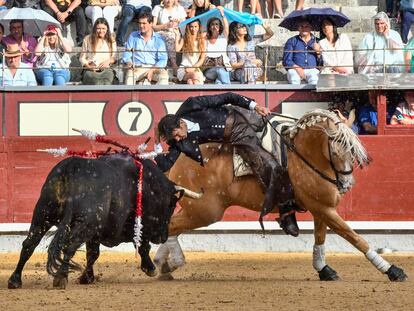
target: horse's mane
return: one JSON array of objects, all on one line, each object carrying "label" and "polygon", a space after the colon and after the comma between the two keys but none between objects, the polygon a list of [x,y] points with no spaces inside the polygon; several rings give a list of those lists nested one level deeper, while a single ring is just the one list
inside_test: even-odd
[{"label": "horse's mane", "polygon": [[[341,148],[344,152],[348,154],[353,162],[357,162],[359,166],[363,166],[369,163],[370,159],[364,147],[356,134],[346,124],[342,122],[334,112],[322,109],[315,109],[315,110],[305,113],[293,126],[289,128],[289,135],[292,140],[300,130],[305,130],[311,127],[318,127],[322,129],[331,140],[333,144]],[[321,125],[321,123],[330,121],[336,126],[334,128]]]}]

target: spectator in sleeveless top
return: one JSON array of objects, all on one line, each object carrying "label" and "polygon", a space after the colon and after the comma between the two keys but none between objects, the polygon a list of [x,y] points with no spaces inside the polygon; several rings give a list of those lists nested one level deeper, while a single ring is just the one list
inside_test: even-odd
[{"label": "spectator in sleeveless top", "polygon": [[177,27],[180,22],[186,19],[186,13],[183,7],[174,0],[163,0],[162,4],[155,6],[152,12],[153,18],[153,28],[165,41],[168,54],[169,64],[173,69],[176,74],[178,67],[176,60],[176,49],[175,45],[176,37],[176,33],[172,30]]},{"label": "spectator in sleeveless top", "polygon": [[37,69],[36,74],[39,84],[47,86],[56,85],[65,85],[70,79],[70,72],[69,68],[70,62],[70,58],[69,54],[72,50],[72,46],[62,35],[61,30],[54,25],[49,25],[44,32],[43,36],[41,37],[37,46],[35,52],[38,57],[36,65]]},{"label": "spectator in sleeveless top", "polygon": [[109,85],[113,83],[114,77],[114,72],[111,67],[116,61],[116,43],[109,29],[109,25],[105,18],[98,18],[93,27],[92,33],[85,38],[82,47],[82,52],[80,55],[80,62],[84,68],[82,81],[84,84],[95,85]]},{"label": "spectator in sleeveless top", "polygon": [[[252,39],[245,24],[234,21],[229,25],[229,33],[227,53],[230,59],[230,62],[233,70],[231,74],[232,80],[238,81],[241,83],[255,84],[257,79],[263,75],[262,61],[256,57],[255,51],[256,41]],[[273,32],[269,26],[263,26],[266,32],[263,36],[263,42],[273,36]]]},{"label": "spectator in sleeveless top", "polygon": [[20,50],[23,54],[21,60],[24,63],[32,67],[36,60],[36,56],[34,52],[37,45],[37,40],[32,36],[28,34],[24,33],[24,26],[22,20],[11,20],[9,26],[10,34],[3,38],[2,42],[5,46],[14,44],[18,45]]},{"label": "spectator in sleeveless top", "polygon": [[321,39],[319,43],[321,49],[323,64],[322,74],[350,74],[354,73],[353,62],[353,55],[351,43],[348,37],[345,33],[338,34],[337,29],[332,19],[327,18],[322,21],[321,29]]},{"label": "spectator in sleeveless top", "polygon": [[207,22],[206,47],[206,59],[203,64],[208,67],[204,69],[204,74],[207,79],[215,81],[216,84],[230,84],[230,72],[231,68],[230,61],[226,53],[228,41],[229,25],[223,11],[221,10],[223,22],[218,18],[214,17]]},{"label": "spectator in sleeveless top", "polygon": [[204,77],[201,68],[204,62],[205,56],[205,40],[201,28],[200,21],[197,19],[186,25],[185,33],[183,38],[180,38],[177,27],[175,30],[177,34],[176,45],[176,49],[183,52],[181,64],[177,72],[177,77],[179,81],[185,82],[188,84],[204,84]]},{"label": "spectator in sleeveless top", "polygon": [[150,13],[152,9],[152,4],[151,0],[126,0],[126,2],[122,8],[122,14],[121,21],[117,29],[116,44],[121,47],[125,46],[125,38],[129,25],[134,18],[138,17],[141,13],[145,11]]},{"label": "spectator in sleeveless top", "polygon": [[220,5],[220,1],[214,1],[214,3],[211,2],[213,1],[207,0],[193,0],[193,3],[190,10],[189,15],[190,18],[204,13],[210,10],[215,8]]}]

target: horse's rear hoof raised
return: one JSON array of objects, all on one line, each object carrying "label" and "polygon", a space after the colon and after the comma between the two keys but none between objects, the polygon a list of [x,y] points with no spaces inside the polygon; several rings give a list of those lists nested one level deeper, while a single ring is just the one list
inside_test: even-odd
[{"label": "horse's rear hoof raised", "polygon": [[322,270],[318,272],[320,280],[323,281],[339,281],[340,279],[340,278],[337,274],[337,272],[327,265],[325,265],[325,266]]},{"label": "horse's rear hoof raised", "polygon": [[407,280],[408,280],[408,276],[405,274],[404,270],[394,265],[391,265],[391,266],[386,273],[388,277],[391,281],[398,282],[403,282]]}]

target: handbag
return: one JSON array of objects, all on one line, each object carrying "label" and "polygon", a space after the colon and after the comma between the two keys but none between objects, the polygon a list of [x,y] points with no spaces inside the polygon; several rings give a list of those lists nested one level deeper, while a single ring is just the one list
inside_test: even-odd
[{"label": "handbag", "polygon": [[119,4],[119,0],[89,0],[89,5],[92,6],[97,6],[101,7],[110,6],[118,6]]},{"label": "handbag", "polygon": [[217,58],[209,57],[207,56],[204,61],[202,66],[204,70],[215,67],[224,67],[224,63],[223,56],[215,57]]}]

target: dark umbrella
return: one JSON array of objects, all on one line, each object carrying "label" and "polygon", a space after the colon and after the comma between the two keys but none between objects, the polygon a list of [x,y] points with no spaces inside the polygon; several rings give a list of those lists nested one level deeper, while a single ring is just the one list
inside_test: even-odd
[{"label": "dark umbrella", "polygon": [[299,23],[306,19],[310,23],[315,31],[320,31],[322,21],[327,18],[330,18],[334,24],[338,27],[342,27],[350,22],[349,18],[340,12],[336,11],[331,8],[311,8],[304,10],[297,10],[292,12],[284,18],[284,20],[278,25],[292,31],[297,31]]}]

